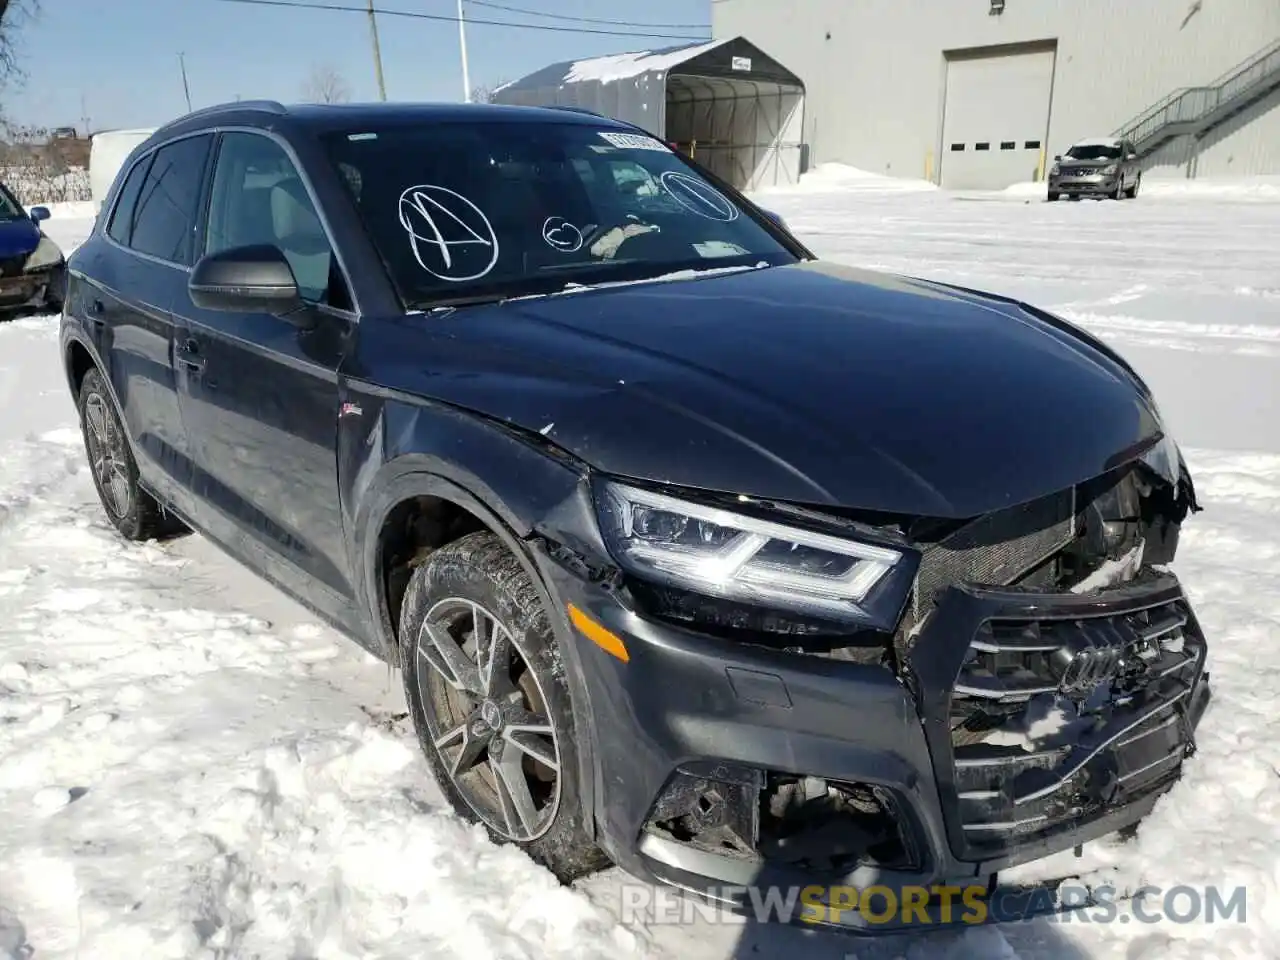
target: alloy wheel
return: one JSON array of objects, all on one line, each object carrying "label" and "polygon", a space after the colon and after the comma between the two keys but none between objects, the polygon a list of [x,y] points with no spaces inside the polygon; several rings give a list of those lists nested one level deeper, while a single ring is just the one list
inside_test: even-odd
[{"label": "alloy wheel", "polygon": [[526,653],[512,631],[484,606],[464,598],[446,598],[435,603],[427,613],[417,639],[417,686],[429,735],[455,788],[475,814],[499,835],[520,843],[536,839],[547,831],[556,817],[561,791],[559,743],[549,713],[547,697]]},{"label": "alloy wheel", "polygon": [[127,455],[122,434],[103,397],[95,392],[86,397],[85,407],[86,437],[91,467],[106,506],[117,519],[125,517],[132,507],[132,486],[128,477]]}]

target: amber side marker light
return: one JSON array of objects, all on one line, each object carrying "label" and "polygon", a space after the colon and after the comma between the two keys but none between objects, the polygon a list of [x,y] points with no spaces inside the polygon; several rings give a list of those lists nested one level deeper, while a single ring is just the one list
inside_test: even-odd
[{"label": "amber side marker light", "polygon": [[585,636],[603,650],[624,662],[629,662],[629,654],[622,639],[597,622],[576,606],[570,603],[567,608],[571,622]]}]

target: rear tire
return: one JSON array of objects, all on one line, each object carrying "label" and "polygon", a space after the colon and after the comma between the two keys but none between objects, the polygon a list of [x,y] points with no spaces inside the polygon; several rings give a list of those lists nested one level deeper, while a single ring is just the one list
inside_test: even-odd
[{"label": "rear tire", "polygon": [[576,728],[560,652],[540,595],[522,565],[495,534],[482,530],[440,548],[413,572],[404,597],[400,620],[400,654],[405,696],[422,751],[442,792],[461,818],[483,825],[495,843],[514,843],[565,883],[609,865],[606,856],[587,835],[577,768],[584,740]]},{"label": "rear tire", "polygon": [[85,447],[96,490],[107,518],[125,539],[135,541],[169,538],[189,532],[183,523],[164,511],[159,502],[140,486],[138,469],[111,396],[99,371],[91,368],[85,375],[81,385],[78,405]]},{"label": "rear tire", "polygon": [[1127,196],[1131,199],[1137,198],[1141,182],[1141,173],[1135,179],[1133,186],[1127,191]]}]

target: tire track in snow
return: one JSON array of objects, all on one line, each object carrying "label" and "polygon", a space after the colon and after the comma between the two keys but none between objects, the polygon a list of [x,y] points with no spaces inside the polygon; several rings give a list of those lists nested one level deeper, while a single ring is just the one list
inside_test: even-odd
[{"label": "tire track in snow", "polygon": [[1269,357],[1280,356],[1280,327],[1258,324],[1203,323],[1168,320],[1155,320],[1132,316],[1094,313],[1060,306],[1054,309],[1062,317],[1096,334],[1162,348],[1202,352],[1207,350]]}]

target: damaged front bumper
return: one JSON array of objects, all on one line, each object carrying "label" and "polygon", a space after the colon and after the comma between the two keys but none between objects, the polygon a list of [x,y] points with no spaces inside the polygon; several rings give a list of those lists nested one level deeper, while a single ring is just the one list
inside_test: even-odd
[{"label": "damaged front bumper", "polygon": [[[984,920],[1011,919],[1032,909],[999,887],[997,873],[1136,824],[1178,777],[1209,695],[1203,634],[1176,578],[1164,572],[1088,595],[955,585],[944,591],[916,637],[899,675],[889,668],[746,644],[654,621],[629,609],[614,595],[543,556],[539,559],[559,604],[573,603],[624,642],[626,661],[577,639],[593,731],[597,838],[616,863],[635,875],[748,909],[805,891],[806,918],[876,935],[930,923],[974,922],[936,897],[921,904],[919,890],[980,887],[992,896]],[[916,910],[872,919],[849,906],[849,891],[874,887]],[[1039,733],[1043,736],[1010,737],[1010,728]]]}]

